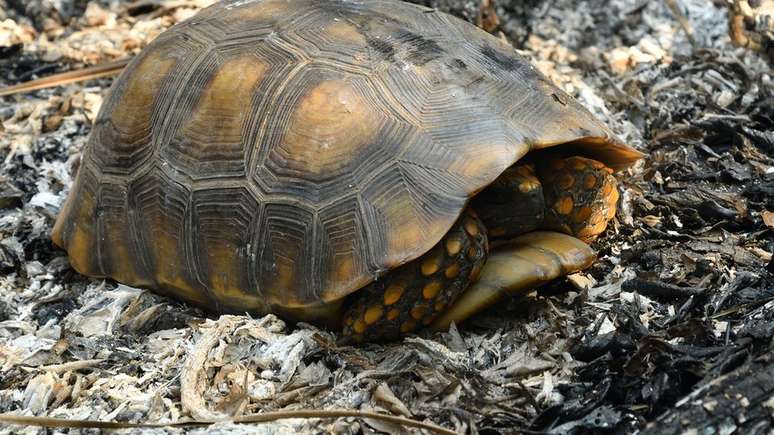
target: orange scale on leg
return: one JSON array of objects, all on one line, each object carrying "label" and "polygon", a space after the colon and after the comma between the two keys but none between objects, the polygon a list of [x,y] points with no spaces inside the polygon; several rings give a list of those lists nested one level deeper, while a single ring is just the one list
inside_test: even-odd
[{"label": "orange scale on leg", "polygon": [[387,314],[387,320],[391,321],[396,319],[400,315],[400,311],[397,309],[391,309]]},{"label": "orange scale on leg", "polygon": [[574,206],[573,199],[569,196],[564,196],[555,203],[554,208],[556,212],[563,215],[567,215],[571,213]]},{"label": "orange scale on leg", "polygon": [[591,216],[589,220],[589,224],[593,226],[601,224],[605,224],[607,220],[605,215],[602,210],[596,210]]},{"label": "orange scale on leg", "polygon": [[571,161],[572,169],[573,169],[577,171],[581,171],[589,166],[586,159],[579,158],[575,157],[577,158],[571,158],[572,162]]},{"label": "orange scale on leg", "polygon": [[475,236],[479,234],[479,229],[477,224],[473,220],[469,220],[465,223],[464,227],[466,232],[471,236]]},{"label": "orange scale on leg", "polygon": [[429,300],[435,298],[439,293],[442,287],[440,282],[436,281],[431,281],[430,283],[426,284],[423,288],[422,294],[424,299]]},{"label": "orange scale on leg", "polygon": [[384,310],[382,306],[377,305],[371,307],[367,309],[364,316],[364,320],[367,325],[371,325],[375,323],[382,317]]},{"label": "orange scale on leg", "polygon": [[562,175],[561,175],[558,181],[558,185],[562,188],[565,189],[569,189],[574,185],[575,181],[573,176],[567,173]]},{"label": "orange scale on leg", "polygon": [[427,255],[427,258],[424,259],[421,265],[421,273],[425,276],[429,276],[433,274],[438,271],[441,265],[442,260],[442,256],[439,251],[435,251]]},{"label": "orange scale on leg", "polygon": [[606,229],[607,225],[607,221],[606,219],[602,219],[601,221],[594,225],[593,229],[596,234],[600,234],[601,233]]},{"label": "orange scale on leg", "polygon": [[444,272],[444,276],[448,279],[452,279],[458,275],[460,271],[460,267],[458,263],[453,263],[453,264],[447,267]]},{"label": "orange scale on leg", "polygon": [[424,316],[427,310],[427,307],[423,305],[419,305],[421,306],[416,306],[410,310],[411,317],[417,320],[421,320]]},{"label": "orange scale on leg", "polygon": [[462,248],[462,244],[460,240],[455,237],[451,237],[446,242],[446,248],[447,252],[450,256],[454,256],[458,254]]},{"label": "orange scale on leg", "polygon": [[394,282],[388,285],[385,291],[383,300],[385,305],[391,305],[397,302],[401,297],[404,292],[406,287],[405,283],[401,282]]},{"label": "orange scale on leg", "polygon": [[575,223],[580,223],[585,221],[589,219],[593,212],[591,207],[587,206],[585,206],[576,210],[574,218]]},{"label": "orange scale on leg", "polygon": [[595,230],[595,226],[593,225],[589,225],[577,231],[576,236],[577,237],[582,240],[590,240],[594,238],[598,235]]},{"label": "orange scale on leg", "polygon": [[416,321],[413,319],[408,319],[400,326],[400,330],[402,333],[406,333],[414,331],[416,329],[417,325]]},{"label": "orange scale on leg", "polygon": [[[620,196],[618,190],[613,187],[613,188],[609,195],[606,196],[608,206],[614,208],[615,208],[616,205]],[[610,183],[611,185],[614,183]]]}]

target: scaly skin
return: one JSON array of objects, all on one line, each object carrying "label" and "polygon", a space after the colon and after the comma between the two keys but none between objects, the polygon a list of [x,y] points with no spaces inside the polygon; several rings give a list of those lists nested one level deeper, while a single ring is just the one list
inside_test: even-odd
[{"label": "scaly skin", "polygon": [[597,161],[581,157],[572,157],[539,163],[538,173],[543,187],[544,198],[546,205],[545,218],[540,228],[557,231],[572,235],[586,242],[590,242],[597,238],[606,228],[608,223],[615,215],[619,195],[616,187],[617,183],[612,175],[613,171]]},{"label": "scaly skin", "polygon": [[[343,320],[343,336],[355,341],[391,340],[431,324],[438,330],[439,322],[446,326],[452,321],[460,322],[508,293],[516,292],[589,265],[594,253],[582,242],[590,242],[603,232],[615,213],[618,194],[612,170],[597,161],[581,157],[568,157],[517,165],[507,170],[493,184],[480,194],[444,238],[425,255],[391,272],[353,295]],[[497,264],[486,268],[489,239],[504,241],[505,251],[496,256]],[[486,285],[472,288],[479,294],[467,295],[466,289],[478,280],[483,267],[492,275],[481,279]],[[514,244],[505,241],[523,234],[536,234],[534,238]],[[565,233],[580,240],[550,233],[536,233],[536,229],[547,229]],[[466,307],[460,307],[454,302],[464,293]],[[563,251],[579,251],[562,258]],[[446,314],[451,306],[455,310],[452,316]]]},{"label": "scaly skin", "polygon": [[358,341],[374,341],[394,339],[428,325],[444,311],[471,283],[476,281],[487,258],[488,248],[486,230],[481,221],[471,210],[467,209],[446,236],[425,255],[390,272],[385,278],[373,282],[356,293],[343,321],[343,335]]}]

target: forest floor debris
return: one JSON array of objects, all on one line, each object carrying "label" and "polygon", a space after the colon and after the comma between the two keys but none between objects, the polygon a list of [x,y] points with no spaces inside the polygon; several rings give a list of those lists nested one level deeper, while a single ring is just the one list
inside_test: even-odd
[{"label": "forest floor debris", "polygon": [[[596,266],[494,309],[444,333],[419,335],[391,344],[339,347],[334,334],[303,324],[292,326],[271,315],[257,319],[246,316],[208,317],[192,307],[131,287],[83,278],[70,270],[66,257],[49,242],[52,222],[72,181],[71,175],[110,80],[106,79],[0,99],[0,412],[78,419],[164,422],[282,410],[339,408],[381,412],[439,424],[459,432],[508,433],[525,430],[553,433],[626,432],[644,428],[652,434],[683,430],[674,412],[712,413],[712,401],[736,411],[708,424],[752,432],[772,427],[771,404],[726,383],[740,374],[770,371],[774,327],[774,84],[770,66],[760,56],[730,43],[725,1],[675,0],[692,30],[693,45],[669,2],[622,0],[497,1],[430,0],[421,2],[478,23],[510,41],[556,83],[577,98],[631,144],[648,153],[647,159],[621,176],[624,190],[616,223],[595,246],[600,254]],[[164,29],[192,15],[210,0],[0,1],[0,84],[7,85],[61,70],[118,59],[137,52]],[[289,419],[261,426],[267,432],[394,432],[393,423],[348,417],[331,420]],[[737,389],[740,397],[711,399],[696,410],[691,398],[720,387]],[[223,423],[216,429],[231,433],[248,432],[248,427]],[[165,433],[185,430],[172,428],[143,431]],[[5,427],[0,433],[19,432],[19,427]]]}]

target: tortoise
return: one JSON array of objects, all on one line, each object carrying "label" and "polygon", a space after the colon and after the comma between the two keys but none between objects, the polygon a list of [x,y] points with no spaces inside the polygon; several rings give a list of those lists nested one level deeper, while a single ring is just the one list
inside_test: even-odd
[{"label": "tortoise", "polygon": [[67,251],[72,267],[82,274],[155,290],[215,312],[269,314],[340,329],[351,340],[390,340],[427,326],[442,330],[507,296],[590,265],[596,256],[587,243],[602,233],[615,213],[618,194],[613,171],[630,166],[641,157],[570,96],[557,88],[506,43],[461,20],[429,8],[392,0],[227,0],[216,4],[162,33],[131,62],[113,85],[96,118],[73,185],[54,225],[52,240]]}]

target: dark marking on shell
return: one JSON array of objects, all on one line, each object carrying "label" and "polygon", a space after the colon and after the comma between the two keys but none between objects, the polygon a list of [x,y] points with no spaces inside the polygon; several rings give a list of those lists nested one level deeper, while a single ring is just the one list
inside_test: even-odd
[{"label": "dark marking on shell", "polygon": [[483,45],[481,48],[481,52],[485,58],[489,60],[502,69],[509,71],[530,72],[532,76],[536,75],[529,63],[514,53],[510,57],[498,51],[489,45]]},{"label": "dark marking on shell", "polygon": [[437,59],[447,52],[435,41],[406,30],[402,30],[398,33],[397,38],[405,47],[407,52],[406,61],[419,66],[422,66],[429,62]]},{"label": "dark marking on shell", "polygon": [[387,41],[381,39],[371,38],[367,38],[367,42],[370,47],[379,53],[383,55],[385,59],[392,61],[394,60],[395,50],[393,46]]},{"label": "dark marking on shell", "polygon": [[580,137],[582,138],[585,137],[589,137],[594,136],[594,133],[588,129],[583,127],[579,127],[574,129],[573,128],[573,133],[577,134],[579,138]]},{"label": "dark marking on shell", "polygon": [[564,98],[560,95],[556,93],[552,93],[551,96],[554,100],[562,105],[567,105],[567,104]]},{"label": "dark marking on shell", "polygon": [[452,66],[458,68],[456,69],[465,70],[467,69],[467,65],[463,60],[456,58],[455,58],[452,63],[454,64]]}]

